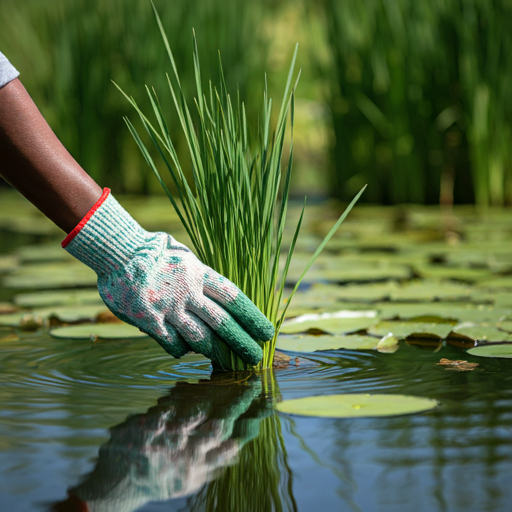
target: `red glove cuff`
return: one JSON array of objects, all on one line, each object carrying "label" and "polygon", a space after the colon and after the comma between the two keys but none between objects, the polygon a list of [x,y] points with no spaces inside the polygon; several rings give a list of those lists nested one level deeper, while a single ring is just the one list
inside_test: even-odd
[{"label": "red glove cuff", "polygon": [[96,211],[107,198],[110,193],[110,188],[104,188],[101,196],[98,200],[80,222],[65,238],[60,245],[65,248],[81,230]]}]

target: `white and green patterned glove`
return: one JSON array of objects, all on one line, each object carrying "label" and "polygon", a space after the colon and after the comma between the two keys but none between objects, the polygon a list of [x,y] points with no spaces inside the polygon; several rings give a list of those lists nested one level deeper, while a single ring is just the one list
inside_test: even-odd
[{"label": "white and green patterned glove", "polygon": [[119,318],[154,338],[168,353],[177,358],[192,350],[220,364],[223,341],[246,363],[256,365],[262,358],[261,342],[270,340],[274,333],[274,326],[245,295],[230,281],[199,261],[189,249],[166,233],[146,231],[123,209],[110,193],[110,189],[105,189],[103,195],[83,220],[61,244],[69,253],[93,269],[98,275],[98,287],[100,295],[110,310]]}]

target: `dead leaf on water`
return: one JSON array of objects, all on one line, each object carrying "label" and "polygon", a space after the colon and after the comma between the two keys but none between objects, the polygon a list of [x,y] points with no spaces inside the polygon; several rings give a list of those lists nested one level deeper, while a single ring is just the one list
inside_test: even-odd
[{"label": "dead leaf on water", "polygon": [[437,365],[445,367],[446,370],[465,371],[472,371],[480,364],[476,363],[471,363],[467,361],[463,360],[450,360],[446,358],[442,358]]}]

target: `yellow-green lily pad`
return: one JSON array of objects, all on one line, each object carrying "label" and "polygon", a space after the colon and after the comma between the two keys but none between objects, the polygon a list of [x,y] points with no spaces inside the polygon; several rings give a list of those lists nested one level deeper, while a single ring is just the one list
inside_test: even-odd
[{"label": "yellow-green lily pad", "polygon": [[97,277],[95,272],[85,265],[72,263],[68,264],[52,264],[29,265],[20,268],[15,272],[5,277],[3,283],[6,288],[43,289],[54,289],[63,288],[95,286],[97,281]]},{"label": "yellow-green lily pad", "polygon": [[147,337],[148,336],[135,327],[127,324],[117,324],[94,324],[70,326],[62,327],[50,330],[50,335],[57,338],[84,339],[131,339]]},{"label": "yellow-green lily pad", "polygon": [[285,336],[279,336],[277,340],[276,348],[280,350],[300,352],[311,352],[327,350],[349,349],[350,350],[368,350],[375,349],[379,343],[379,339],[373,337],[361,335],[321,335],[317,336],[307,335],[303,336],[297,335],[287,335]]},{"label": "yellow-green lily pad", "polygon": [[10,255],[1,255],[0,258],[0,274],[4,273],[8,273],[14,271],[18,266],[18,259],[16,256]]},{"label": "yellow-green lily pad", "polygon": [[435,281],[424,281],[408,283],[394,289],[391,294],[391,300],[396,301],[413,301],[420,302],[438,300],[467,300],[471,295],[471,290],[468,286],[460,284]]},{"label": "yellow-green lily pad", "polygon": [[33,245],[20,247],[16,252],[16,254],[20,259],[22,263],[34,263],[58,261],[73,261],[73,257],[66,251],[62,248],[58,242],[53,243]]},{"label": "yellow-green lily pad", "polygon": [[465,324],[460,324],[454,327],[450,336],[455,338],[460,337],[467,338],[476,341],[499,342],[512,341],[512,335],[504,331],[499,329],[494,325],[483,324],[477,325],[478,324],[463,323]]},{"label": "yellow-green lily pad", "polygon": [[495,345],[491,345],[481,346],[469,349],[467,352],[472,355],[481,357],[500,358],[512,358],[512,344],[499,344]]},{"label": "yellow-green lily pad", "polygon": [[0,315],[0,325],[10,326],[15,327],[20,326],[24,318],[29,315],[46,320],[53,318],[65,323],[71,323],[83,320],[93,320],[101,313],[108,311],[107,307],[102,303],[97,305],[91,305],[75,307],[65,307],[47,308],[35,309],[29,312],[26,311],[12,314]]},{"label": "yellow-green lily pad", "polygon": [[283,401],[277,405],[277,410],[283,413],[305,416],[340,418],[367,417],[384,417],[424,412],[435,408],[438,404],[437,400],[404,395],[382,394],[342,394],[336,395],[315,396]]},{"label": "yellow-green lily pad", "polygon": [[14,296],[14,302],[19,306],[29,308],[37,308],[55,306],[73,306],[93,304],[104,304],[96,289],[86,289],[84,290],[58,291],[41,292],[21,294]]},{"label": "yellow-green lily pad", "polygon": [[319,333],[324,332],[334,334],[344,334],[366,329],[378,321],[375,311],[347,311],[345,310],[332,313],[327,313],[303,315],[282,323],[281,332],[287,334],[314,331]]},{"label": "yellow-green lily pad", "polygon": [[410,304],[380,303],[374,306],[379,312],[379,317],[383,319],[390,319],[415,320],[425,318],[436,318],[450,320],[456,322],[498,322],[503,320],[512,315],[512,308],[500,308],[489,305],[479,305],[471,304],[465,305],[459,302],[430,302],[432,303]]},{"label": "yellow-green lily pad", "polygon": [[411,337],[445,339],[451,331],[452,327],[453,326],[449,323],[419,322],[383,321],[373,326],[368,329],[368,333],[372,335],[382,337],[387,335],[390,333],[395,337],[399,339],[403,339]]}]

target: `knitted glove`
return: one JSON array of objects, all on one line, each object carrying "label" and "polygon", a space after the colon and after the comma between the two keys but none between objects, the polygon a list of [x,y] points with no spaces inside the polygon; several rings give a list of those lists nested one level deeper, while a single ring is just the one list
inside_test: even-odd
[{"label": "knitted glove", "polygon": [[97,272],[99,293],[107,306],[118,318],[138,328],[155,339],[168,353],[177,358],[192,350],[221,364],[224,341],[245,362],[255,366],[262,358],[261,342],[271,339],[274,333],[274,327],[259,310],[233,283],[199,261],[189,249],[166,233],[146,231],[123,209],[110,193],[110,189],[104,189],[103,195],[77,227],[67,236],[62,245],[69,253]]},{"label": "knitted glove", "polygon": [[168,395],[159,399],[158,404],[143,414],[130,415],[123,423],[109,429],[111,439],[100,448],[95,468],[75,488],[68,490],[69,498],[51,509],[56,511],[85,510],[92,512],[130,512],[141,509],[145,504],[189,495],[220,475],[225,468],[235,464],[244,445],[259,435],[261,421],[273,413],[272,405],[262,394],[262,380],[251,377],[244,382],[231,383],[228,379],[215,381],[205,380],[198,383],[178,382]]}]

